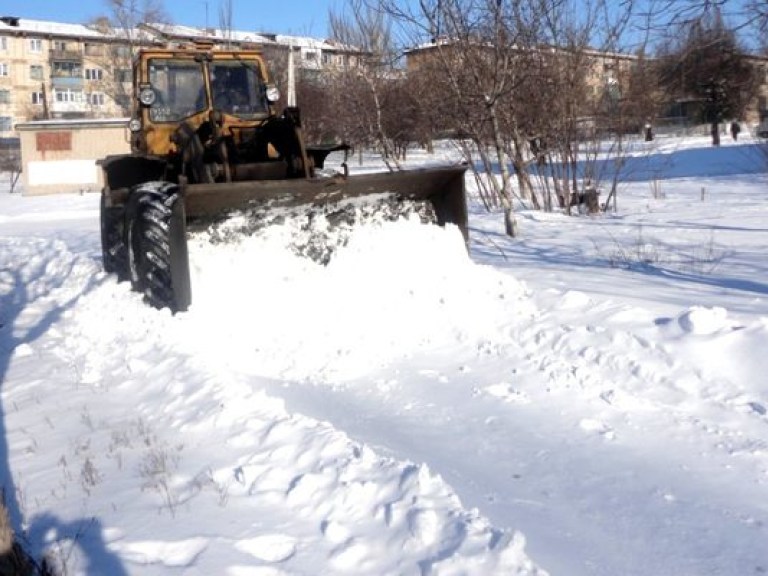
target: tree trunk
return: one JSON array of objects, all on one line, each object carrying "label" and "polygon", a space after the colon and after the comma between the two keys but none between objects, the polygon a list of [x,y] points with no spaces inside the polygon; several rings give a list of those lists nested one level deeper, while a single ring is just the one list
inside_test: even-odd
[{"label": "tree trunk", "polygon": [[716,147],[721,145],[720,144],[719,122],[713,121],[711,125],[712,145]]},{"label": "tree trunk", "polygon": [[512,160],[520,191],[521,198],[532,201],[533,208],[540,211],[541,207],[538,197],[531,182],[528,170],[523,154],[523,140],[518,131],[515,129],[512,139],[513,153]]},{"label": "tree trunk", "polygon": [[509,237],[516,238],[519,233],[519,229],[517,221],[514,212],[511,207],[509,208],[505,208],[504,212],[505,232]]},{"label": "tree trunk", "polygon": [[512,237],[516,237],[518,228],[513,209],[511,189],[511,176],[503,144],[495,103],[490,103],[488,109],[492,126],[496,156],[499,163],[502,178],[501,201],[504,209],[505,223],[505,231],[508,236]]}]

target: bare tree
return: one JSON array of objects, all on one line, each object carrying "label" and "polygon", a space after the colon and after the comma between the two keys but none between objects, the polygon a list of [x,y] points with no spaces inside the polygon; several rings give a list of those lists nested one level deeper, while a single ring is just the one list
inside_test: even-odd
[{"label": "bare tree", "polygon": [[746,5],[746,13],[750,24],[754,26],[760,35],[762,42],[762,48],[768,54],[768,1],[764,0],[750,0]]},{"label": "bare tree", "polygon": [[[643,57],[642,41],[639,56],[620,52],[633,14],[631,5],[625,5],[626,10],[611,10],[611,3],[599,1],[591,2],[570,1],[551,4],[544,15],[542,36],[552,48],[549,52],[539,50],[542,61],[543,108],[537,115],[538,134],[547,145],[539,151],[538,174],[545,173],[550,178],[543,180],[546,195],[554,191],[558,204],[569,213],[575,205],[584,205],[589,213],[599,211],[598,192],[608,186],[608,197],[603,206],[607,209],[612,198],[615,203],[623,166],[626,162],[628,135],[634,133],[655,114],[655,93],[649,67]],[[545,207],[552,205],[550,199],[545,196]],[[579,18],[571,17],[574,12],[581,14]]]},{"label": "bare tree", "polygon": [[372,144],[379,149],[385,162],[390,170],[401,168],[391,137],[387,130],[385,103],[385,94],[390,84],[398,75],[396,64],[397,54],[392,41],[391,23],[386,13],[366,4],[366,0],[349,0],[346,13],[330,12],[329,17],[332,38],[344,46],[358,48],[360,57],[354,62],[350,62],[339,71],[334,82],[336,86],[343,87],[344,101],[336,101],[339,114],[346,114],[358,124],[351,135],[360,143]]},{"label": "bare tree", "polygon": [[86,51],[85,58],[102,71],[102,77],[95,79],[95,85],[118,105],[124,114],[128,114],[130,110],[131,78],[132,59],[142,42],[142,32],[139,25],[150,23],[168,23],[170,20],[162,0],[104,0],[107,14],[97,17],[90,25],[104,34],[111,41],[104,47],[94,46],[92,52]]},{"label": "bare tree", "polygon": [[104,0],[108,11],[105,17],[113,30],[118,31],[121,37],[127,41],[131,46],[136,46],[140,40],[139,25],[143,23],[166,23],[170,21],[168,14],[164,6],[163,0]]},{"label": "bare tree", "polygon": [[680,26],[680,40],[660,54],[661,81],[669,93],[679,98],[687,98],[697,107],[700,120],[711,125],[713,145],[719,145],[719,125],[728,118],[738,118],[742,116],[749,103],[754,97],[757,86],[754,67],[747,61],[745,51],[740,45],[733,30],[726,26],[718,9],[704,14],[699,18]]},{"label": "bare tree", "polygon": [[[415,73],[422,74],[433,82],[431,94],[421,94],[427,107],[440,109],[443,116],[453,121],[453,131],[457,136],[463,152],[473,168],[482,199],[488,208],[499,205],[503,208],[506,234],[516,236],[518,232],[513,206],[512,165],[513,159],[506,144],[505,124],[514,117],[507,114],[509,98],[525,79],[516,66],[516,56],[528,43],[525,21],[528,15],[519,10],[519,3],[496,0],[420,0],[415,7],[403,0],[380,0],[377,8],[397,19],[406,38],[414,45],[430,43]],[[498,171],[499,178],[492,176]]]},{"label": "bare tree", "polygon": [[419,94],[411,78],[405,77],[397,78],[388,83],[384,92],[383,120],[386,132],[390,138],[397,158],[405,161],[409,145],[414,142],[418,142],[429,150],[431,138],[430,119],[427,114],[419,99]]},{"label": "bare tree", "polygon": [[13,193],[20,177],[22,168],[21,163],[20,150],[16,147],[0,145],[0,173],[7,173],[9,180],[10,192]]},{"label": "bare tree", "polygon": [[226,44],[227,48],[231,47],[234,13],[232,0],[221,0],[221,3],[219,7],[219,26],[226,40]]},{"label": "bare tree", "polygon": [[644,14],[651,16],[651,21],[661,29],[671,24],[675,26],[689,24],[710,13],[719,12],[729,20],[735,29],[740,29],[755,25],[765,30],[768,23],[768,2],[764,0],[623,0],[623,2],[638,5],[644,5]]},{"label": "bare tree", "polygon": [[[420,77],[429,90],[419,94],[429,123],[439,131],[457,135],[478,181],[481,198],[487,208],[503,207],[507,234],[517,233],[512,204],[515,198],[535,208],[552,209],[554,194],[559,205],[569,211],[573,198],[595,188],[597,178],[599,139],[611,134],[621,136],[630,128],[626,119],[628,91],[626,75],[617,65],[615,73],[596,76],[595,71],[609,68],[596,55],[617,51],[634,10],[634,3],[628,3],[619,9],[611,2],[600,0],[419,0],[418,5],[402,0],[380,0],[376,5],[396,18],[411,46],[421,46],[408,74]],[[590,136],[591,161],[584,163],[585,136]],[[625,154],[623,145],[609,147],[617,155]]]}]

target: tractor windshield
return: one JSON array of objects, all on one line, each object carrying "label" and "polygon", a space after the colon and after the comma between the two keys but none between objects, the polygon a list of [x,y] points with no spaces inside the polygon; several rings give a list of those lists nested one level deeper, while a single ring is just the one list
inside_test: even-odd
[{"label": "tractor windshield", "polygon": [[[149,63],[149,76],[150,84],[155,93],[155,100],[149,109],[150,120],[154,122],[177,122],[207,109],[209,105],[205,88],[203,63],[190,59],[151,59]],[[211,91],[212,107],[222,112],[245,119],[259,118],[269,113],[266,89],[257,61],[229,60],[215,60],[208,63],[209,81]]]},{"label": "tractor windshield", "polygon": [[181,120],[205,109],[205,99],[201,103],[198,96],[205,93],[204,79],[202,65],[194,60],[188,59],[171,60],[167,59],[151,59],[149,63],[149,74],[150,84],[155,93],[155,100],[150,109],[150,120],[154,122],[173,122]]},{"label": "tractor windshield", "polygon": [[269,112],[266,96],[266,90],[257,61],[247,61],[239,60],[215,60],[209,64],[210,81],[212,97],[212,105],[214,109],[246,119],[260,117]]}]

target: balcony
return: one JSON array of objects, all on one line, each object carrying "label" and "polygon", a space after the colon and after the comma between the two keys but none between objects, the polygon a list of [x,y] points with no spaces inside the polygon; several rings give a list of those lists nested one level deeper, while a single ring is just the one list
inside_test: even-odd
[{"label": "balcony", "polygon": [[83,90],[84,86],[84,80],[82,77],[68,76],[51,76],[51,84],[54,89],[71,90]]},{"label": "balcony", "polygon": [[83,62],[83,56],[82,52],[73,50],[53,50],[49,50],[49,60],[52,62],[56,61],[79,62]]},{"label": "balcony", "polygon": [[85,114],[90,111],[89,105],[85,102],[58,102],[54,101],[50,105],[49,109],[51,113],[59,117],[66,116],[76,116]]}]

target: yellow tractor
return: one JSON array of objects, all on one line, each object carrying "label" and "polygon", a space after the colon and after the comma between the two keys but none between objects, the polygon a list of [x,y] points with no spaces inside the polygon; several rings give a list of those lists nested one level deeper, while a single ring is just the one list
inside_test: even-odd
[{"label": "yellow tractor", "polygon": [[274,110],[280,94],[270,81],[263,54],[257,49],[218,49],[211,43],[145,48],[137,54],[133,69],[134,106],[130,123],[131,153],[109,156],[99,161],[105,177],[101,200],[101,237],[104,270],[128,281],[156,308],[168,307],[174,312],[186,310],[192,301],[187,248],[187,226],[192,223],[207,224],[232,212],[257,206],[282,207],[336,203],[354,197],[389,194],[399,201],[427,201],[438,224],[455,223],[467,239],[467,213],[464,186],[465,165],[349,176],[344,162],[342,171],[329,176],[323,165],[330,152],[348,149],[345,145],[315,146],[304,143],[299,110],[290,106],[279,114]]}]

